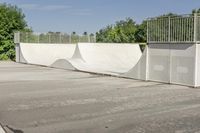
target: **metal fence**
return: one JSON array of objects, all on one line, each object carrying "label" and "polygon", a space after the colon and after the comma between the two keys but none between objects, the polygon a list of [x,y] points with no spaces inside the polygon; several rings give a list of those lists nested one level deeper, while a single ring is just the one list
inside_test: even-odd
[{"label": "metal fence", "polygon": [[96,42],[96,38],[95,35],[91,34],[92,35],[83,35],[71,34],[56,32],[41,33],[29,32],[16,32],[15,35],[15,40],[22,43],[58,43],[63,44],[83,42]]},{"label": "metal fence", "polygon": [[151,18],[147,20],[147,39],[148,43],[164,43],[168,42],[175,43],[183,43],[196,42],[200,41],[200,14],[194,13],[196,14],[185,15],[173,16],[163,17]]}]

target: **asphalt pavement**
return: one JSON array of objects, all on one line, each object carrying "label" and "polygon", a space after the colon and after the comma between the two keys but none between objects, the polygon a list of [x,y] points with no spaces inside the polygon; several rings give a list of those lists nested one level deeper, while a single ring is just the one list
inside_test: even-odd
[{"label": "asphalt pavement", "polygon": [[50,68],[39,66],[29,65],[12,62],[0,62],[0,122],[7,131],[9,133],[200,133],[200,89],[183,86],[166,84],[155,82],[146,82],[138,80],[120,78],[102,75],[98,75],[87,73]]}]

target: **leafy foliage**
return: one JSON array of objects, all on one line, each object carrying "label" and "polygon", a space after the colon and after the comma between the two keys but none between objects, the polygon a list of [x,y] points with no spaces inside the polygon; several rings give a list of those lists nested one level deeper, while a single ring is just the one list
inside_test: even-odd
[{"label": "leafy foliage", "polygon": [[148,22],[144,21],[139,25],[137,25],[137,29],[135,33],[135,42],[143,42],[141,43],[147,42],[147,37],[146,39],[147,35],[147,23]]},{"label": "leafy foliage", "polygon": [[[131,43],[140,42],[145,43],[147,39],[146,38],[147,30],[146,32],[147,26],[146,21],[143,21],[142,24],[136,24],[134,20],[130,18],[125,19],[127,20],[122,20],[115,23],[117,24],[113,25],[108,25],[107,27],[100,30],[96,34],[96,40],[97,42],[116,43]],[[146,45],[141,45],[141,50],[144,50],[145,46]]]},{"label": "leafy foliage", "polygon": [[135,34],[137,30],[137,26],[135,22],[130,18],[125,19],[127,20],[122,20],[115,23],[117,24],[113,25],[108,25],[107,27],[100,30],[96,34],[97,43],[98,42],[106,42],[123,43],[131,43],[135,42]]},{"label": "leafy foliage", "polygon": [[14,36],[14,31],[28,30],[26,21],[24,20],[25,16],[20,9],[16,6],[14,6],[6,4],[0,4],[0,40],[0,60],[7,60],[9,59],[14,60],[15,58],[15,53],[14,48],[15,48],[13,40]]}]

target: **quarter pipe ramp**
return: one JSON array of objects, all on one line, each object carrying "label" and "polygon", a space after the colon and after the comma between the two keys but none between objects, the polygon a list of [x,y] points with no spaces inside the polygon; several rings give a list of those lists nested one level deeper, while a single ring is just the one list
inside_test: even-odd
[{"label": "quarter pipe ramp", "polygon": [[92,43],[78,43],[77,45],[69,44],[28,44],[22,43],[19,45],[20,53],[20,60],[19,62],[31,64],[41,65],[59,68],[73,70],[77,70],[96,73],[115,75],[119,76],[125,73],[133,67],[139,60],[142,54],[140,49],[139,44],[124,44]]}]

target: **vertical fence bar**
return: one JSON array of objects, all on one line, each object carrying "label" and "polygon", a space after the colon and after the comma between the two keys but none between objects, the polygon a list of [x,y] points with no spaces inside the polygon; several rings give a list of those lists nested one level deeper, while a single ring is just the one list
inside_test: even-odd
[{"label": "vertical fence bar", "polygon": [[193,19],[192,17],[189,21],[189,32],[190,36],[189,34],[190,41],[192,41],[192,24],[191,26]]},{"label": "vertical fence bar", "polygon": [[196,29],[197,17],[197,13],[194,13],[194,37],[193,41],[196,42]]},{"label": "vertical fence bar", "polygon": [[88,35],[88,41],[90,44],[90,35]]},{"label": "vertical fence bar", "polygon": [[183,42],[185,42],[185,18],[183,18]]},{"label": "vertical fence bar", "polygon": [[59,42],[61,45],[61,31],[59,34]]},{"label": "vertical fence bar", "polygon": [[186,18],[186,41],[188,41],[188,32],[189,34],[188,29],[188,18]]},{"label": "vertical fence bar", "polygon": [[196,23],[196,41],[198,41],[199,35],[198,37],[199,31],[199,27],[198,16],[197,14]]},{"label": "vertical fence bar", "polygon": [[40,43],[40,35],[38,33],[37,38],[37,42]]},{"label": "vertical fence bar", "polygon": [[147,44],[149,41],[149,21],[147,21]]},{"label": "vertical fence bar", "polygon": [[180,42],[184,41],[184,20],[185,19],[181,18],[181,37]]},{"label": "vertical fence bar", "polygon": [[170,31],[171,19],[169,15],[168,20],[168,41],[169,43],[171,39],[170,38],[170,33],[171,29]]},{"label": "vertical fence bar", "polygon": [[158,40],[160,43],[161,39],[161,32],[160,34],[161,28],[160,23],[161,19],[159,19],[158,22]]},{"label": "vertical fence bar", "polygon": [[51,38],[50,40],[51,36],[49,32],[48,34],[48,43],[50,43],[50,42]]},{"label": "vertical fence bar", "polygon": [[165,28],[164,26],[165,33],[164,31],[165,37],[165,42],[169,41],[168,40],[168,36],[167,38],[168,34],[168,30],[167,32],[168,28],[167,26],[168,24],[168,18],[165,18],[164,23]]},{"label": "vertical fence bar", "polygon": [[173,18],[171,22],[172,23],[171,26],[172,24],[171,29],[171,33],[172,33],[171,37],[171,41],[175,42],[174,41],[175,37],[174,38],[175,34],[174,26],[175,24],[175,20]]},{"label": "vertical fence bar", "polygon": [[28,43],[28,34],[29,33],[25,32],[26,38],[26,43]]}]

